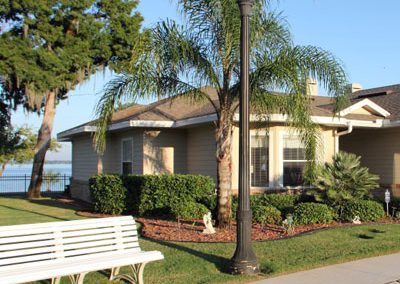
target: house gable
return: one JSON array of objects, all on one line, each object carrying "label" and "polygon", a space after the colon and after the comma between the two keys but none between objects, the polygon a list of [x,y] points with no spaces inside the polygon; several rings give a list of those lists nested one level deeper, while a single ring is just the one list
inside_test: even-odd
[{"label": "house gable", "polygon": [[368,99],[364,99],[360,101],[343,110],[338,113],[339,116],[345,116],[349,114],[356,114],[371,115],[380,116],[384,118],[390,116],[390,113],[379,105]]}]

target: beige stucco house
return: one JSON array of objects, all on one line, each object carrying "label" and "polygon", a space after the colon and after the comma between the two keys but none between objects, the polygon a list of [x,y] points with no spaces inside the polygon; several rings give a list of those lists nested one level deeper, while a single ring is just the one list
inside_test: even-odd
[{"label": "beige stucco house", "polygon": [[[96,129],[92,121],[57,134],[59,141],[70,141],[72,145],[72,177],[71,192],[74,197],[89,201],[88,179],[97,172],[133,174],[152,174],[167,173],[200,174],[216,178],[216,169],[214,127],[216,116],[213,108],[209,102],[200,102],[194,103],[182,97],[177,96],[147,105],[136,105],[115,113],[108,131],[107,149],[103,157],[99,158],[93,148],[92,137]],[[362,156],[362,163],[381,177],[381,184],[400,191],[400,85],[364,90],[357,84],[352,84],[351,105],[339,113],[334,113],[334,104],[331,98],[317,95],[317,86],[310,85],[308,89],[311,96],[313,121],[320,126],[320,141],[317,152],[319,162],[330,161],[333,154],[340,150],[352,152]],[[299,186],[302,181],[302,174],[305,163],[304,147],[295,131],[285,126],[286,116],[279,114],[268,115],[266,124],[252,123],[251,138],[251,188],[253,192],[266,191],[273,189],[285,189]],[[238,189],[238,128],[234,128],[234,140],[232,150],[232,189]],[[213,89],[207,88],[210,98],[217,104],[216,94]],[[251,117],[255,121],[260,117]]]}]

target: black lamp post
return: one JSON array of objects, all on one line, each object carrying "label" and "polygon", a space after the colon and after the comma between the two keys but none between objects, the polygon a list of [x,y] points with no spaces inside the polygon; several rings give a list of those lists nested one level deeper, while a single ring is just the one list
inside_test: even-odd
[{"label": "black lamp post", "polygon": [[258,273],[259,271],[257,260],[252,248],[251,232],[252,218],[252,213],[250,207],[249,166],[249,76],[249,23],[253,0],[238,0],[241,17],[241,69],[240,82],[241,86],[240,91],[240,118],[239,125],[240,131],[239,152],[239,204],[237,214],[237,244],[235,253],[232,259],[231,269],[232,273],[237,274],[249,275]]}]

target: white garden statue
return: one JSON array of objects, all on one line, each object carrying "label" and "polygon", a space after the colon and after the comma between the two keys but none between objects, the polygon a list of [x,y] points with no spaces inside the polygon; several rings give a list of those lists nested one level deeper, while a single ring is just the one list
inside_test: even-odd
[{"label": "white garden statue", "polygon": [[203,221],[206,228],[203,230],[203,234],[214,234],[216,232],[214,228],[213,227],[212,223],[211,212],[209,212],[203,216]]},{"label": "white garden statue", "polygon": [[360,217],[358,216],[354,216],[356,217],[352,220],[353,222],[353,224],[361,224]]}]

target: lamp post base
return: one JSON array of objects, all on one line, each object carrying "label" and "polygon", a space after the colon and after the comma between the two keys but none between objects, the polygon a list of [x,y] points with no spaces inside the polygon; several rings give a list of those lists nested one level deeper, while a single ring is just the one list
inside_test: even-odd
[{"label": "lamp post base", "polygon": [[245,260],[237,261],[233,260],[231,264],[230,270],[232,274],[239,275],[255,275],[259,273],[259,266],[256,259],[254,260]]}]

